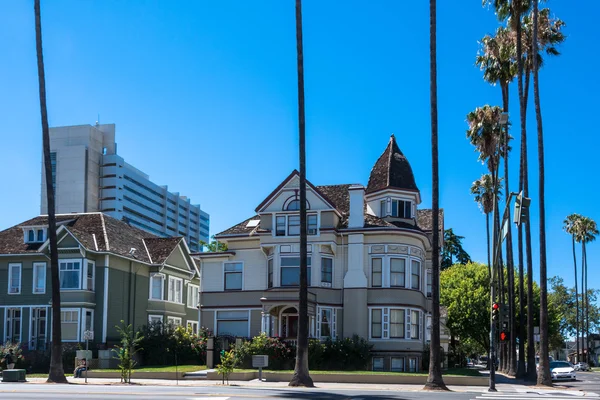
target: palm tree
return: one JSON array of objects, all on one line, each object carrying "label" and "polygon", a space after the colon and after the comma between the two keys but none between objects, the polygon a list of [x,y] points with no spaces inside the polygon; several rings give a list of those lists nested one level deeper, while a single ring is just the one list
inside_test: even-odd
[{"label": "palm tree", "polygon": [[49,131],[46,100],[45,79],[45,73],[43,55],[41,23],[40,0],[34,0],[35,25],[36,37],[36,49],[38,73],[40,108],[42,129],[44,165],[48,211],[48,232],[50,247],[51,280],[52,292],[52,338],[50,368],[47,381],[55,383],[67,383],[62,364],[62,343],[60,309],[60,284],[58,266],[58,257],[56,227],[54,190],[52,182],[52,172],[50,156]]},{"label": "palm tree", "polygon": [[[491,272],[490,240],[490,229],[489,218],[490,214],[493,210],[493,199],[494,187],[492,175],[488,173],[481,176],[481,178],[473,182],[470,189],[471,194],[473,194],[475,202],[479,205],[480,210],[485,214],[486,218],[487,253],[488,262],[488,266]],[[500,186],[499,191],[501,188],[501,181]]]},{"label": "palm tree", "polygon": [[590,332],[589,327],[589,298],[587,282],[588,277],[587,262],[587,244],[595,240],[599,233],[596,222],[588,217],[581,217],[580,222],[580,240],[582,244],[582,278],[586,279],[582,285],[582,291],[583,297],[582,301],[583,305],[584,315],[582,319],[582,332],[585,332],[585,336],[582,334],[585,339],[585,347],[586,361],[589,361],[589,335]]},{"label": "palm tree", "polygon": [[580,361],[579,358],[580,345],[579,340],[579,318],[580,310],[579,306],[578,281],[577,267],[576,246],[576,236],[579,236],[579,230],[581,215],[577,214],[572,214],[567,216],[563,223],[564,223],[563,229],[572,236],[572,247],[574,267],[575,285],[576,318],[575,328],[576,332],[576,340],[577,360],[575,361]]},{"label": "palm tree", "polygon": [[430,0],[430,89],[431,123],[432,167],[432,261],[432,324],[431,329],[430,352],[429,373],[424,389],[435,390],[448,390],[443,380],[441,368],[440,337],[440,297],[439,278],[440,270],[439,249],[439,181],[438,158],[438,130],[437,97],[436,26],[436,0]]},{"label": "palm tree", "polygon": [[302,17],[301,0],[296,0],[296,28],[297,50],[298,94],[299,132],[300,196],[300,274],[299,307],[296,362],[294,373],[288,386],[298,386],[313,387],[314,385],[309,373],[308,364],[308,336],[309,332],[308,311],[307,268],[307,235],[306,212],[306,184],[305,127],[304,87],[302,24]]},{"label": "palm tree", "polygon": [[[503,112],[509,114],[509,83],[516,77],[517,69],[515,59],[515,50],[510,29],[503,27],[498,28],[494,37],[487,35],[482,39],[482,50],[476,59],[476,63],[484,73],[484,79],[493,85],[499,84],[502,92]],[[514,269],[512,249],[512,234],[509,228],[506,240],[506,255],[509,313],[509,332],[511,332],[509,346],[503,348],[502,367],[509,375],[516,375],[516,335],[514,335]],[[502,140],[502,153],[504,157],[504,174],[506,189],[506,203],[510,198],[509,185],[508,160],[509,148],[508,144],[510,137],[508,133],[508,125],[506,125],[505,133]],[[508,222],[510,226],[510,216]]]}]

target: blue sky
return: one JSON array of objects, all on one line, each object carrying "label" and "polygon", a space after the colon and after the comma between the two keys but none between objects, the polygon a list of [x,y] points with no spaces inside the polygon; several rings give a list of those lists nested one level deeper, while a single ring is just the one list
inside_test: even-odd
[{"label": "blue sky", "polygon": [[[297,108],[294,9],[294,0],[150,1],[41,0],[50,126],[93,124],[100,114],[101,123],[116,123],[118,152],[129,162],[150,175],[153,180],[190,197],[211,215],[211,235],[253,215],[253,210],[297,165]],[[431,206],[428,3],[386,0],[334,2],[304,0],[307,144],[307,177],[315,184],[366,183],[371,168],[394,132],[401,148],[410,161],[423,198],[422,208]],[[558,58],[547,59],[540,76],[546,147],[546,209],[549,276],[562,274],[569,285],[573,280],[570,240],[561,228],[565,215],[576,211],[600,221],[596,200],[596,149],[600,144],[595,123],[598,55],[591,51],[600,4],[587,1],[585,9],[566,2],[552,1],[546,3],[566,24],[567,39]],[[498,27],[493,11],[481,8],[478,0],[459,8],[443,1],[438,4],[438,65],[441,205],[445,210],[445,225],[464,237],[465,248],[475,260],[485,261],[485,221],[469,193],[470,184],[485,171],[465,136],[465,115],[479,105],[501,103],[500,89],[483,82],[481,72],[473,65],[480,38]],[[40,213],[41,133],[35,52],[33,1],[18,0],[0,3],[0,84],[1,136],[0,176],[5,190],[0,200],[0,230]],[[537,159],[533,103],[528,116],[534,262],[538,266]],[[595,270],[600,252],[596,243],[589,246],[589,269]],[[511,85],[511,120],[518,125],[516,86]],[[511,164],[512,189],[516,189],[518,163],[516,153]],[[600,288],[600,278],[590,272],[590,286]]]}]

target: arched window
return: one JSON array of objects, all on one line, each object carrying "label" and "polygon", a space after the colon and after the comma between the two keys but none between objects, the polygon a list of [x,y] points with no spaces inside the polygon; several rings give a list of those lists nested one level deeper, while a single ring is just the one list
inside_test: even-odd
[{"label": "arched window", "polygon": [[300,210],[300,201],[296,199],[289,202],[286,209],[288,211],[296,211]]}]

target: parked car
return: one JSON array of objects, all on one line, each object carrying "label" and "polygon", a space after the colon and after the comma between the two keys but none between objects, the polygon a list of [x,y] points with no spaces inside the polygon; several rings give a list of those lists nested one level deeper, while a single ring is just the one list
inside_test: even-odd
[{"label": "parked car", "polygon": [[573,365],[568,362],[564,361],[554,361],[550,363],[550,371],[552,376],[552,380],[576,380],[576,373]]},{"label": "parked car", "polygon": [[579,362],[574,365],[574,369],[577,371],[589,371],[590,369],[589,365],[587,363],[583,362]]}]

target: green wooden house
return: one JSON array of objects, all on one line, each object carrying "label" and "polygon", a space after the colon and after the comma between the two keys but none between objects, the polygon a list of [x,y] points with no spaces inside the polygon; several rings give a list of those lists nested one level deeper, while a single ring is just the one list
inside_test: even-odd
[{"label": "green wooden house", "polygon": [[[94,332],[94,344],[108,346],[120,340],[115,326],[123,320],[137,329],[154,321],[187,326],[197,332],[199,317],[199,290],[200,282],[198,269],[183,238],[161,238],[100,213],[81,213],[77,214],[57,215],[57,228],[61,293],[61,318],[63,342],[83,342],[86,329]],[[39,216],[0,232],[0,342],[19,342],[31,349],[46,349],[51,339],[51,281],[47,216]]]}]

